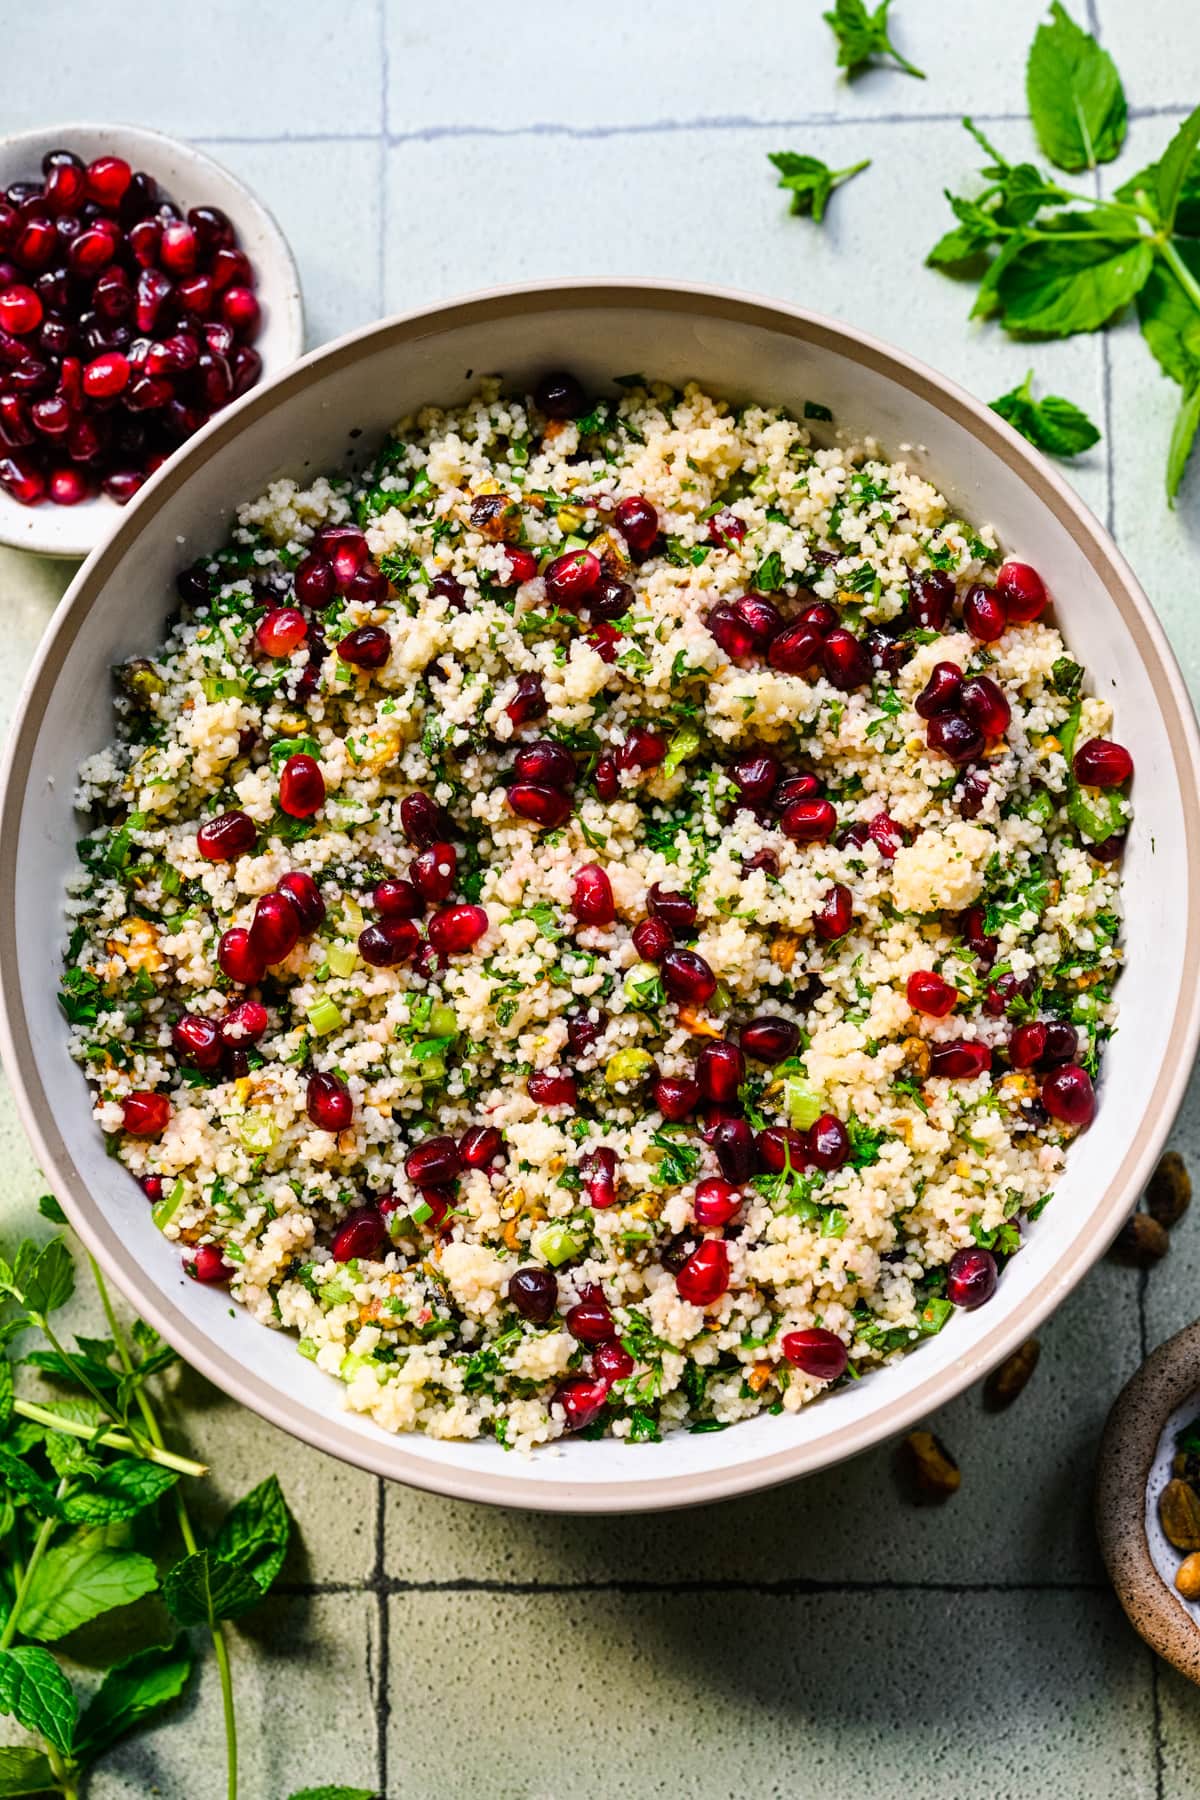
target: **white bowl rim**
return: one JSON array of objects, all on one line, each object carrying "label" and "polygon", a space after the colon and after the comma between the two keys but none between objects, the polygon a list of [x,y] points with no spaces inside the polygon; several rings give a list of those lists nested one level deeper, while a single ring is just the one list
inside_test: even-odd
[{"label": "white bowl rim", "polygon": [[[123,154],[134,146],[144,147],[144,160],[149,163],[166,149],[204,170],[213,171],[218,180],[236,192],[247,211],[256,214],[264,230],[271,259],[271,305],[281,313],[284,343],[279,372],[293,365],[303,351],[305,329],[300,272],[286,235],[270,207],[238,176],[222,162],[187,139],[144,125],[80,120],[0,134],[0,158],[24,144],[38,147],[39,158],[48,142],[70,147],[83,134],[107,134],[114,139],[112,154]],[[70,560],[88,557],[128,509],[109,502],[97,512],[82,512],[71,508],[23,509],[21,515],[34,522],[47,517],[63,528],[73,520],[98,521],[96,529],[72,539],[67,529],[47,538],[32,530],[19,534],[6,524],[6,507],[0,507],[0,546]],[[260,381],[252,392],[268,385],[273,376]],[[264,287],[264,271],[260,257],[259,286]]]},{"label": "white bowl rim", "polygon": [[43,1169],[82,1241],[138,1311],[184,1358],[223,1391],[289,1433],[366,1471],[451,1497],[534,1510],[593,1513],[657,1510],[701,1504],[783,1483],[857,1455],[955,1397],[1030,1336],[1104,1252],[1155,1165],[1186,1088],[1200,1035],[1200,909],[1189,910],[1180,983],[1163,1070],[1153,1098],[1084,1231],[1016,1308],[983,1332],[959,1361],[913,1385],[899,1403],[822,1436],[730,1466],[638,1482],[549,1483],[430,1462],[357,1418],[321,1419],[211,1342],[175,1299],[146,1283],[140,1266],[88,1193],[60,1135],[35,1063],[18,981],[14,905],[19,828],[42,709],[63,656],[129,538],[144,528],[198,464],[220,453],[247,416],[271,409],[278,397],[326,376],[378,339],[414,342],[430,331],[480,323],[544,301],[565,309],[632,308],[680,312],[762,327],[857,357],[913,394],[935,401],[1025,479],[1032,499],[1049,508],[1086,558],[1150,666],[1180,787],[1189,888],[1200,887],[1200,735],[1189,694],[1165,633],[1130,567],[1092,513],[1060,474],[989,407],[909,354],[838,320],[753,293],[662,279],[543,280],[483,290],[376,321],[321,347],[215,416],[138,493],[113,534],[84,563],[53,618],[20,694],[0,777],[0,1048],[20,1114]]}]

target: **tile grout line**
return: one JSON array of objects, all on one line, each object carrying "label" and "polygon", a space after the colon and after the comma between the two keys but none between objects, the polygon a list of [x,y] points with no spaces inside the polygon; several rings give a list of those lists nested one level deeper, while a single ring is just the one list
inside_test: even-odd
[{"label": "tile grout line", "polygon": [[390,81],[386,0],[377,0],[379,29],[380,93],[380,130],[378,136],[378,196],[379,210],[377,232],[377,316],[382,317],[384,313],[385,283],[385,253],[388,189],[389,95]]},{"label": "tile grout line", "polygon": [[[198,132],[193,141],[207,145],[267,145],[382,142],[386,149],[412,142],[430,142],[449,139],[559,136],[582,140],[651,135],[672,135],[690,131],[775,130],[825,127],[959,123],[963,115],[958,110],[941,113],[885,113],[850,116],[825,113],[762,119],[747,115],[713,116],[578,127],[556,121],[536,122],[528,126],[506,127],[467,124],[430,125],[403,132],[392,132],[386,120],[381,131],[256,134]],[[1186,102],[1128,108],[1129,119],[1186,115],[1191,109]],[[1027,123],[1026,112],[975,113],[970,116],[983,124]]]},{"label": "tile grout line", "polygon": [[[1035,1593],[1100,1594],[1109,1591],[1104,1580],[1046,1580],[979,1582],[928,1582],[891,1579],[830,1581],[804,1577],[756,1580],[731,1578],[667,1580],[600,1578],[571,1581],[508,1581],[492,1578],[459,1577],[436,1581],[417,1581],[388,1577],[383,1566],[383,1495],[386,1485],[380,1477],[380,1495],[376,1505],[379,1549],[373,1574],[362,1582],[277,1583],[274,1592],[296,1597],[314,1597],[371,1592],[383,1605],[389,1597],[429,1594],[489,1594],[533,1597],[609,1593],[625,1595],[708,1595],[743,1594],[774,1598],[818,1597],[886,1592],[956,1596]],[[381,1674],[387,1669],[387,1637],[381,1642]]]}]

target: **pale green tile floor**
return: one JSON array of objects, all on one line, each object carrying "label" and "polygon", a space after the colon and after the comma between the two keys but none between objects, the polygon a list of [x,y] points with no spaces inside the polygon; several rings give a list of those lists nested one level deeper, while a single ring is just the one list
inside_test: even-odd
[{"label": "pale green tile floor", "polygon": [[[382,1485],[287,1439],[186,1373],[177,1385],[191,1440],[217,1469],[212,1508],[277,1470],[299,1524],[278,1596],[234,1634],[247,1800],[279,1800],[304,1782],[373,1782],[388,1800],[573,1800],[574,1795],[855,1800],[1129,1796],[1177,1800],[1200,1791],[1200,1697],[1148,1657],[1108,1593],[1092,1539],[1089,1495],[1096,1440],[1110,1400],[1147,1351],[1200,1312],[1200,1234],[1192,1223],[1149,1278],[1103,1262],[1046,1327],[1041,1367],[1016,1409],[997,1419],[967,1393],[934,1421],[965,1470],[962,1491],[944,1511],[912,1512],[898,1498],[888,1449],[784,1491],[680,1515],[592,1521],[491,1512]],[[289,232],[304,275],[311,342],[454,291],[536,275],[665,275],[754,288],[845,317],[913,349],[987,399],[1011,386],[1032,360],[1045,383],[1088,407],[1106,436],[1070,475],[1132,559],[1200,692],[1200,477],[1168,515],[1160,477],[1176,390],[1157,375],[1132,326],[1100,339],[1026,348],[966,322],[969,294],[920,266],[947,219],[941,194],[975,167],[958,115],[972,109],[1005,148],[1028,152],[1020,76],[1041,0],[896,0],[897,38],[930,80],[873,72],[850,89],[835,79],[819,0],[610,0],[605,8],[468,0],[443,8],[385,0],[109,4],[46,0],[4,24],[8,128],[52,119],[122,117],[191,133],[255,185]],[[1108,180],[1149,161],[1200,88],[1200,27],[1180,0],[1075,0],[1116,51],[1132,103],[1129,149]],[[174,1720],[111,1759],[91,1800],[219,1800],[219,1704],[211,1667]],[[0,551],[0,717],[10,714],[21,677],[70,570]],[[824,229],[787,217],[763,157],[781,146],[875,166],[836,196]],[[0,1106],[0,1229],[9,1237],[31,1224],[39,1178],[10,1104]],[[1192,1091],[1174,1137],[1187,1154],[1200,1154],[1200,1095]]]}]

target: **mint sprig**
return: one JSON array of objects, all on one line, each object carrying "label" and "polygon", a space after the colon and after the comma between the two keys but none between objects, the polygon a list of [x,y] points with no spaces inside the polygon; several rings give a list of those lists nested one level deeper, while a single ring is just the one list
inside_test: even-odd
[{"label": "mint sprig", "polygon": [[1060,458],[1074,457],[1098,443],[1101,433],[1084,411],[1063,397],[1050,394],[1038,400],[1032,391],[1033,373],[1031,368],[1020,385],[990,403],[991,409],[996,412],[1039,449]]},{"label": "mint sprig", "polygon": [[822,15],[837,40],[837,63],[852,79],[876,57],[889,58],[902,72],[919,79],[925,79],[924,73],[904,57],[891,42],[887,20],[891,0],[882,0],[874,12],[869,12],[863,0],[836,0],[833,10]]},{"label": "mint sprig", "polygon": [[779,172],[778,187],[791,192],[790,214],[795,215],[810,215],[817,224],[822,221],[830,195],[835,188],[870,166],[870,158],[839,170],[832,170],[819,158],[788,151],[769,153],[768,159]]}]

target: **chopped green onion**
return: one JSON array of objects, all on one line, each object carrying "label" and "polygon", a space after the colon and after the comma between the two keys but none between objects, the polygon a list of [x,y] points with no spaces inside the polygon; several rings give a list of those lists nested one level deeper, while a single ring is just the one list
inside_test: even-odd
[{"label": "chopped green onion", "polygon": [[533,1241],[532,1247],[535,1254],[546,1262],[556,1267],[581,1254],[586,1242],[586,1236],[580,1231],[574,1230],[566,1223],[552,1222],[539,1231]]},{"label": "chopped green onion", "polygon": [[789,1076],[784,1079],[784,1109],[791,1125],[800,1129],[809,1129],[822,1114],[822,1103],[803,1077]]},{"label": "chopped green onion", "polygon": [[345,1022],[341,1012],[331,999],[324,997],[307,1009],[307,1017],[312,1030],[317,1036],[322,1036],[341,1028]]},{"label": "chopped green onion", "polygon": [[153,1223],[161,1232],[179,1210],[184,1200],[186,1190],[184,1181],[180,1178],[175,1183],[171,1191],[156,1203],[152,1208],[151,1215]]}]

